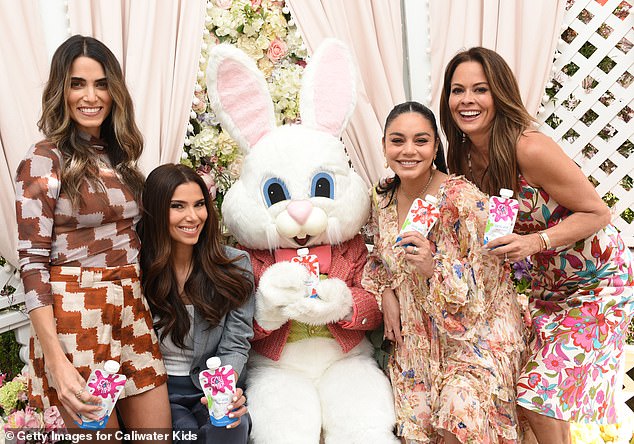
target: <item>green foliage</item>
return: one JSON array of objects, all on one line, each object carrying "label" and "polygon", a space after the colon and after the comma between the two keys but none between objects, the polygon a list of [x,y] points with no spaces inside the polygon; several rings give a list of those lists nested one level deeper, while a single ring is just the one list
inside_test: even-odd
[{"label": "green foliage", "polygon": [[3,373],[7,375],[6,380],[10,380],[15,376],[20,373],[24,365],[24,363],[20,360],[19,355],[20,346],[17,342],[13,331],[9,331],[4,333],[0,334],[0,350],[3,350],[0,354],[0,373]]},{"label": "green foliage", "polygon": [[562,123],[562,119],[560,118],[555,114],[551,114],[546,120],[546,122],[551,128],[555,129]]}]

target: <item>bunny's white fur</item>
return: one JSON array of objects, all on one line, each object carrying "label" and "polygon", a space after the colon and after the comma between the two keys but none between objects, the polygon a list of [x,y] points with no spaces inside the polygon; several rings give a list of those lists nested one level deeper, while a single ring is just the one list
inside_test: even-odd
[{"label": "bunny's white fur", "polygon": [[[327,38],[313,55],[304,73],[300,95],[301,124],[276,127],[271,99],[263,76],[253,61],[242,52],[228,45],[218,45],[212,49],[207,75],[208,94],[213,108],[224,129],[237,141],[245,156],[240,177],[227,193],[222,206],[223,219],[228,228],[251,255],[257,282],[254,349],[250,363],[247,386],[255,443],[319,443],[321,433],[327,443],[393,443],[394,412],[390,384],[372,359],[372,351],[363,333],[380,322],[381,316],[373,296],[361,288],[360,279],[366,252],[359,232],[369,215],[369,201],[366,185],[350,166],[340,136],[353,111],[356,97],[356,73],[351,55],[341,42]],[[306,269],[299,264],[273,259],[280,249],[326,246],[332,261],[327,279],[322,279],[317,286],[318,298],[308,298],[305,294]],[[295,340],[289,341],[291,327],[295,329]],[[297,331],[305,332],[297,341]]]}]

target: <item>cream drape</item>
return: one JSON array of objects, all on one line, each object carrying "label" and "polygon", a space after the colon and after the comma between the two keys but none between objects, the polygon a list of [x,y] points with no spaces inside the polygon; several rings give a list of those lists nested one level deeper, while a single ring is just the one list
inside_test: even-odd
[{"label": "cream drape", "polygon": [[17,264],[16,242],[17,238],[17,227],[15,217],[15,190],[13,179],[18,165],[28,148],[41,137],[36,125],[41,109],[41,94],[48,75],[48,64],[45,38],[42,32],[37,0],[0,0],[0,108],[0,145],[3,155],[0,165],[0,180],[2,188],[0,195],[0,223],[2,227],[0,238],[0,254],[12,264]]},{"label": "cream drape", "polygon": [[545,85],[550,78],[554,51],[561,32],[560,28],[564,16],[566,0],[448,0],[448,1],[429,1],[430,10],[432,83],[432,102],[437,113],[445,66],[454,55],[461,50],[476,46],[482,46],[496,51],[505,59],[517,77],[524,103],[530,114],[535,115],[540,104]]},{"label": "cream drape", "polygon": [[117,3],[110,0],[69,0],[68,7],[72,32],[92,36],[102,41],[113,51],[120,61],[124,70],[127,84],[133,98],[137,123],[144,137],[145,148],[139,164],[146,174],[158,165],[179,160],[190,112],[201,47],[206,4],[206,0],[123,0]]},{"label": "cream drape", "polygon": [[[71,34],[90,35],[104,42],[118,58],[122,65],[134,104],[137,123],[144,137],[145,147],[140,166],[146,174],[159,164],[179,161],[189,115],[198,66],[206,4],[206,0],[123,0],[116,2],[109,0],[69,0],[68,7]],[[1,11],[0,18],[0,98],[0,145],[3,149],[4,157],[0,164],[0,177],[4,191],[0,196],[1,221],[6,228],[0,236],[0,254],[13,264],[17,264],[13,176],[28,147],[40,138],[36,124],[41,111],[41,92],[48,76],[49,65],[38,0],[0,0]]]},{"label": "cream drape", "polygon": [[403,60],[401,14],[400,1],[372,0],[286,0],[310,54],[314,51],[321,41],[327,37],[335,37],[343,41],[351,48],[359,68],[361,80],[358,90],[357,106],[348,126],[343,135],[343,139],[354,167],[369,185],[387,174],[383,165],[384,161],[381,145],[382,129],[385,118],[394,105],[405,100],[403,77]]}]

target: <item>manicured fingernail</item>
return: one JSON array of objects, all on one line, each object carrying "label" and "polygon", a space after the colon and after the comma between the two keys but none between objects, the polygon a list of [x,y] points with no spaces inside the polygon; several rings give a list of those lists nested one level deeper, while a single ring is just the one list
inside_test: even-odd
[{"label": "manicured fingernail", "polygon": [[232,400],[235,402],[239,399],[238,398],[237,396],[234,396]]}]

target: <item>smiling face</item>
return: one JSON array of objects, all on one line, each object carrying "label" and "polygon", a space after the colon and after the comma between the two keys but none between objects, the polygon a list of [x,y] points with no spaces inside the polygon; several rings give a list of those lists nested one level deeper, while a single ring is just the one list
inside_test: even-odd
[{"label": "smiling face", "polygon": [[66,101],[72,120],[76,122],[78,129],[95,137],[99,137],[101,125],[111,112],[113,100],[108,88],[108,84],[103,67],[97,60],[84,56],[79,56],[72,62],[70,73],[70,85],[66,95]]},{"label": "smiling face", "polygon": [[448,102],[452,117],[460,129],[471,138],[488,134],[491,128],[496,112],[493,98],[489,84],[481,64],[474,61],[466,61],[457,66],[452,77]]},{"label": "smiling face", "polygon": [[427,179],[435,154],[437,145],[436,134],[430,121],[417,112],[408,112],[399,115],[390,122],[386,130],[383,142],[384,150],[388,165],[403,181]]},{"label": "smiling face", "polygon": [[194,182],[188,182],[177,186],[170,202],[169,217],[169,232],[173,243],[192,246],[196,244],[207,219],[208,215],[203,193],[198,184]]}]

